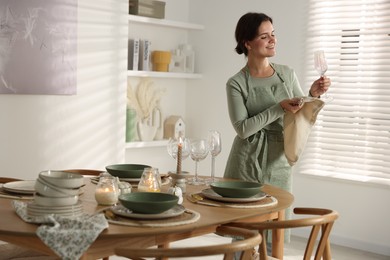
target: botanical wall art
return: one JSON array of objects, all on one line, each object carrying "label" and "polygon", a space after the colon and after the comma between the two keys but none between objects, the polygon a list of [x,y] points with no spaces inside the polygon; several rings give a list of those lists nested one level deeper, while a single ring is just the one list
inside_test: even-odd
[{"label": "botanical wall art", "polygon": [[0,94],[76,94],[77,72],[77,0],[0,0]]}]

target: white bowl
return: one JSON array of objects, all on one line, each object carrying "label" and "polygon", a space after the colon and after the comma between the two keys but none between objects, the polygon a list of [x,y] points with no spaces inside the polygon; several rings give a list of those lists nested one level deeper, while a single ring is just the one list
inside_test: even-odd
[{"label": "white bowl", "polygon": [[49,197],[63,197],[74,196],[79,194],[79,188],[71,189],[65,188],[61,188],[53,185],[47,182],[43,179],[40,177],[36,180],[35,185],[35,191],[41,195]]},{"label": "white bowl", "polygon": [[49,170],[47,171],[43,171],[39,173],[39,177],[43,179],[48,183],[54,185],[58,187],[67,188],[80,188],[84,183],[84,179],[82,175],[80,174],[68,172],[58,171],[53,171]]},{"label": "white bowl", "polygon": [[37,205],[54,207],[67,206],[73,205],[77,204],[78,200],[78,195],[66,197],[47,197],[36,193],[35,195],[34,193],[34,201]]}]

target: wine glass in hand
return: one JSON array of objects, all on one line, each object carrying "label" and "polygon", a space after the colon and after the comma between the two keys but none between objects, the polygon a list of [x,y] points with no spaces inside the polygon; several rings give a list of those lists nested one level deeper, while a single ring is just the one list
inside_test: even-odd
[{"label": "wine glass in hand", "polygon": [[206,158],[209,151],[208,147],[207,140],[203,139],[198,139],[200,140],[192,140],[190,144],[190,153],[191,159],[195,161],[195,177],[187,183],[194,185],[200,185],[204,184],[204,181],[199,178],[198,175],[198,162]]},{"label": "wine glass in hand", "polygon": [[[317,71],[321,77],[323,77],[328,69],[328,66],[324,51],[322,50],[318,50],[314,52],[314,66]],[[329,102],[333,100],[334,99],[325,92],[324,96],[325,100]]]},{"label": "wine glass in hand", "polygon": [[211,174],[211,178],[207,180],[207,183],[211,183],[215,181],[215,157],[220,153],[222,148],[221,143],[221,136],[219,132],[215,130],[210,130],[208,134],[208,139],[209,151],[211,155],[212,159]]}]

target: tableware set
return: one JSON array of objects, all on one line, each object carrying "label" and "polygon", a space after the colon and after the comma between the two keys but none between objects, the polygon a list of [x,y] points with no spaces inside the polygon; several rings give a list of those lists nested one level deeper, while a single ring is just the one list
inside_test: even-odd
[{"label": "tableware set", "polygon": [[84,184],[84,180],[82,175],[74,173],[59,171],[53,171],[49,170],[40,172],[38,177],[35,182],[34,191],[35,189],[33,200],[32,202],[27,204],[27,211],[30,216],[39,216],[47,214],[56,214],[64,216],[78,216],[82,214],[82,207],[79,201],[79,195],[81,192],[81,188]]},{"label": "tableware set", "polygon": [[132,193],[126,194],[119,196],[119,200],[123,206],[132,211],[136,213],[151,214],[158,214],[168,210],[177,205],[179,198],[172,194],[157,192],[136,192]]},{"label": "tableware set", "polygon": [[262,186],[262,184],[256,182],[240,181],[222,181],[218,182],[215,182],[210,184],[211,189],[216,193],[223,197],[238,198],[248,198],[253,196],[259,193]]}]

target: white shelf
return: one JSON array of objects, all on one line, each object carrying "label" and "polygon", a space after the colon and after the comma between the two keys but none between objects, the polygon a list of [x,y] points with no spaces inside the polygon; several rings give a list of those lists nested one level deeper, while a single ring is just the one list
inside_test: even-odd
[{"label": "white shelf", "polygon": [[176,28],[182,29],[199,30],[203,30],[204,26],[202,25],[184,22],[174,21],[163,19],[158,19],[140,16],[134,15],[129,15],[128,18],[129,22],[148,24],[162,26]]},{"label": "white shelf", "polygon": [[168,140],[157,140],[159,141],[155,141],[143,142],[142,141],[130,142],[126,143],[126,148],[140,148],[157,147],[162,147],[167,146],[168,142]]},{"label": "white shelf", "polygon": [[128,70],[127,76],[138,77],[144,77],[163,78],[174,78],[193,79],[197,79],[202,78],[202,75],[201,74],[191,73],[185,73],[165,72],[145,71],[136,71]]}]

